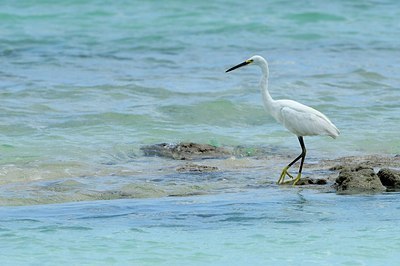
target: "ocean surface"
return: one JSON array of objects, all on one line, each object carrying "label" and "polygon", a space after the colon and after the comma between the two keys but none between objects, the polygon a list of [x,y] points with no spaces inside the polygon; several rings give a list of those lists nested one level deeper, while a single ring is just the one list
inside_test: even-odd
[{"label": "ocean surface", "polygon": [[[276,99],[293,99],[324,112],[341,131],[339,138],[305,137],[308,163],[316,163],[320,160],[374,154],[389,156],[400,154],[400,4],[396,0],[380,1],[129,1],[77,0],[65,1],[1,0],[0,5],[0,237],[2,265],[53,265],[58,264],[111,265],[185,265],[189,264],[260,265],[294,264],[307,265],[387,265],[399,260],[399,194],[341,196],[326,191],[291,188],[281,189],[264,178],[277,179],[281,170],[300,150],[297,139],[264,112],[259,89],[260,70],[250,66],[228,73],[224,71],[257,53],[267,58],[270,69],[270,93]],[[211,174],[179,174],[174,170],[181,162],[142,155],[141,146],[159,143],[176,143],[185,141],[228,147],[260,147],[275,154],[272,159],[232,158],[218,162],[229,170]],[[306,168],[306,174],[316,174]]]}]

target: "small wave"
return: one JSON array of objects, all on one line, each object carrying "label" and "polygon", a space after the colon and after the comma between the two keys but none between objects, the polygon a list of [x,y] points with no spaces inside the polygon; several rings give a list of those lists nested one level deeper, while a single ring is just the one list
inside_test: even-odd
[{"label": "small wave", "polygon": [[353,70],[352,74],[355,74],[367,79],[371,80],[382,81],[380,80],[385,80],[386,78],[385,76],[377,72],[370,71],[363,69],[358,69],[354,71]]},{"label": "small wave", "polygon": [[319,12],[302,12],[304,13],[299,13],[288,15],[287,18],[295,21],[299,23],[308,23],[327,22],[335,22],[344,21],[347,19],[344,17],[327,13]]}]

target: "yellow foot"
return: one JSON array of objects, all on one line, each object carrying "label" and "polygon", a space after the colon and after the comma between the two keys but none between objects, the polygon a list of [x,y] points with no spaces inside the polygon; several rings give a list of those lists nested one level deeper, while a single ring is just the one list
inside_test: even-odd
[{"label": "yellow foot", "polygon": [[286,183],[284,179],[285,179],[286,175],[293,179],[295,178],[288,172],[289,167],[287,166],[284,168],[283,168],[282,172],[279,179],[278,178],[277,184],[282,184]]},{"label": "yellow foot", "polygon": [[[301,178],[301,173],[298,173],[298,174],[295,179],[289,172],[288,174],[288,167],[285,167],[282,172],[280,177],[277,183],[278,184],[280,185],[285,184],[292,184],[294,186],[298,183]],[[286,175],[290,177],[293,180],[285,181],[285,177]]]},{"label": "yellow foot", "polygon": [[299,173],[296,178],[295,178],[293,182],[293,186],[295,186],[300,179],[301,177],[301,173]]}]

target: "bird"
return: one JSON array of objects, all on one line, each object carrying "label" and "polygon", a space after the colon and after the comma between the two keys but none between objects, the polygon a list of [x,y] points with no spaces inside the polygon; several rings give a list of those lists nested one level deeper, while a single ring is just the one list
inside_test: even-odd
[{"label": "bird", "polygon": [[[269,68],[267,61],[261,56],[255,55],[239,64],[234,66],[225,71],[226,73],[241,67],[249,65],[255,65],[261,68],[262,73],[262,77],[260,82],[260,86],[264,108],[277,122],[281,124],[292,133],[296,135],[300,144],[302,150],[300,155],[287,165],[283,169],[277,183],[279,185],[288,183],[292,183],[293,186],[296,185],[301,178],[304,162],[306,155],[306,149],[303,137],[307,136],[326,135],[335,138],[339,136],[340,132],[336,126],[331,122],[327,116],[313,108],[292,100],[286,99],[274,100],[271,96],[268,89]],[[289,168],[299,160],[301,160],[297,176],[295,177],[289,173]],[[287,176],[292,179],[285,183],[285,177]]]}]

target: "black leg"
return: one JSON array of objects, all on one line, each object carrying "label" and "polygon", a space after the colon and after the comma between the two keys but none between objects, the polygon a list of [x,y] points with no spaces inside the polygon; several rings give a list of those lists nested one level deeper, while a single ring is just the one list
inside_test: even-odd
[{"label": "black leg", "polygon": [[291,163],[289,163],[287,167],[289,168],[290,167],[295,163],[301,158],[303,157],[303,154],[300,154],[299,156],[294,159]]},{"label": "black leg", "polygon": [[298,139],[300,143],[302,150],[301,154],[297,157],[283,169],[280,177],[277,183],[279,184],[283,184],[285,176],[287,175],[292,178],[294,178],[293,176],[288,173],[288,169],[295,163],[300,159],[301,159],[301,161],[298,175],[297,176],[294,180],[294,183],[292,184],[296,184],[299,180],[301,176],[301,172],[303,167],[304,160],[306,155],[306,149],[304,143],[303,137],[299,135]]},{"label": "black leg", "polygon": [[299,174],[301,174],[304,162],[306,155],[306,150],[303,138],[301,135],[300,137],[298,137],[302,150],[302,152],[300,156],[301,157],[301,161],[299,170]]},{"label": "black leg", "polygon": [[295,163],[301,158],[302,159],[300,167],[300,171],[298,172],[301,172],[306,153],[306,149],[304,144],[303,137],[301,136],[299,137],[298,138],[298,139],[300,143],[302,149],[302,153],[297,157],[290,163],[289,163],[287,167],[289,168],[290,167]]}]

